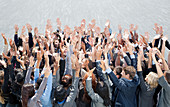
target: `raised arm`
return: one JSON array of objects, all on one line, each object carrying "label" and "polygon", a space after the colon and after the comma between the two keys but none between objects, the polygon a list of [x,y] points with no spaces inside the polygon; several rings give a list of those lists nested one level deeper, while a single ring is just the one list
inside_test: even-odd
[{"label": "raised arm", "polygon": [[141,64],[141,61],[143,52],[144,51],[140,50],[138,56],[137,70],[137,73],[139,77],[140,81],[140,87],[142,91],[147,91],[147,86],[146,88],[145,82],[143,76]]},{"label": "raised arm", "polygon": [[32,70],[34,63],[34,59],[32,55],[29,60],[30,60],[30,64],[28,68],[27,74],[26,75],[24,84],[25,84],[29,83]]},{"label": "raised arm", "polygon": [[158,81],[159,83],[162,87],[164,89],[167,91],[169,91],[170,87],[164,76],[164,75],[157,61],[156,60],[155,56],[156,52],[155,49],[152,54],[153,60],[155,62],[156,66],[159,79]]},{"label": "raised arm", "polygon": [[32,29],[32,26],[30,24],[26,24],[28,30],[29,40],[29,48],[32,48],[33,46],[33,40],[32,31],[31,33]]},{"label": "raised arm", "polygon": [[54,65],[53,78],[53,84],[52,85],[53,87],[57,87],[57,85],[59,85],[60,80],[59,67],[59,62],[60,58],[59,54],[55,54],[57,55],[54,55],[55,60]]},{"label": "raised arm", "polygon": [[19,31],[18,25],[16,25],[14,26],[15,30],[14,40],[17,47],[18,47],[19,40],[18,37],[18,29]]},{"label": "raised arm", "polygon": [[42,54],[39,50],[37,53],[37,55],[36,68],[35,68],[34,73],[34,77],[35,83],[39,77],[39,66],[40,66],[43,54],[43,52]]},{"label": "raised arm", "polygon": [[7,54],[8,50],[8,44],[7,40],[5,36],[5,34],[1,33],[2,36],[4,40],[3,51],[4,54]]},{"label": "raised arm", "polygon": [[33,101],[37,102],[39,100],[43,93],[47,83],[48,76],[51,74],[50,67],[49,66],[43,69],[45,70],[43,81],[42,81],[40,86],[37,92],[31,99]]},{"label": "raised arm", "polygon": [[66,102],[73,102],[74,101],[76,97],[78,92],[78,88],[79,76],[80,69],[80,65],[77,58],[76,60],[75,58],[76,62],[74,63],[72,63],[72,69],[74,69],[76,73],[75,72],[75,77],[76,77],[72,86],[73,86],[73,87],[69,95],[66,100]]},{"label": "raised arm", "polygon": [[163,37],[162,40],[163,41],[162,46],[161,52],[164,58],[165,50],[165,43],[167,39],[167,37]]}]

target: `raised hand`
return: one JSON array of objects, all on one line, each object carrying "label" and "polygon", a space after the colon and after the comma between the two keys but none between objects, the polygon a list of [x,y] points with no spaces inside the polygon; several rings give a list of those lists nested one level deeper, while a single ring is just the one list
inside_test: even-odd
[{"label": "raised hand", "polygon": [[162,38],[163,42],[164,41],[168,40],[168,36],[167,35],[163,37]]},{"label": "raised hand", "polygon": [[101,67],[104,72],[106,70],[105,63],[104,61],[101,61],[100,67]]},{"label": "raised hand", "polygon": [[148,43],[149,41],[149,33],[147,32],[145,32],[145,37],[147,41]]},{"label": "raised hand", "polygon": [[53,55],[55,59],[54,66],[57,67],[59,66],[60,56],[58,53],[56,53]]},{"label": "raised hand", "polygon": [[4,33],[1,33],[2,36],[4,40],[4,44],[7,45],[7,43],[8,45],[7,40]]},{"label": "raised hand", "polygon": [[57,27],[61,27],[61,22],[59,18],[58,17],[56,21],[57,23]]},{"label": "raised hand", "polygon": [[138,29],[138,25],[137,24],[133,30],[136,31]]},{"label": "raised hand", "polygon": [[34,29],[34,33],[37,37],[38,33],[38,28],[36,26]]},{"label": "raised hand", "polygon": [[117,35],[117,37],[118,43],[121,44],[122,42],[122,37],[120,33]]},{"label": "raised hand", "polygon": [[110,21],[108,19],[105,24],[105,27],[110,27]]},{"label": "raised hand", "polygon": [[95,32],[99,35],[101,31],[100,27],[96,27],[95,30]]},{"label": "raised hand", "polygon": [[94,68],[89,71],[88,74],[90,76],[92,76],[93,72],[96,68],[95,66]]},{"label": "raised hand", "polygon": [[9,56],[8,56],[3,53],[2,52],[3,57],[7,59],[7,60],[8,65],[11,65],[11,61],[12,57],[11,55]]},{"label": "raised hand", "polygon": [[40,61],[42,60],[43,52],[42,54],[39,50],[37,53],[37,60]]},{"label": "raised hand", "polygon": [[130,24],[130,29],[128,30],[133,31],[134,29],[134,24]]},{"label": "raised hand", "polygon": [[31,25],[27,23],[26,25],[27,27],[28,32],[31,32],[32,30],[32,26]]},{"label": "raised hand", "polygon": [[26,69],[25,65],[23,64],[25,63],[24,60],[19,59],[17,54],[16,58],[19,63],[20,63],[24,70],[25,69]]},{"label": "raised hand", "polygon": [[48,76],[49,76],[51,72],[50,69],[51,69],[49,65],[47,68],[46,66],[44,73],[44,77],[48,78]]},{"label": "raised hand", "polygon": [[81,22],[81,24],[85,25],[86,24],[86,20],[84,18]]},{"label": "raised hand", "polygon": [[99,45],[99,48],[96,53],[96,57],[98,61],[99,60],[101,59],[102,51],[101,47]]},{"label": "raised hand", "polygon": [[19,29],[17,24],[16,26],[15,24],[14,28],[16,33],[17,33]]},{"label": "raised hand", "polygon": [[30,63],[30,65],[28,66],[33,67],[34,63],[35,63],[34,58],[32,55],[29,59]]},{"label": "raised hand", "polygon": [[24,34],[26,30],[25,26],[22,27],[22,32],[20,33]]},{"label": "raised hand", "polygon": [[159,29],[159,33],[162,37],[163,33],[163,27],[161,25]]},{"label": "raised hand", "polygon": [[155,30],[157,35],[158,33],[159,35],[159,27],[157,23],[153,24],[155,25],[155,28],[152,29]]}]

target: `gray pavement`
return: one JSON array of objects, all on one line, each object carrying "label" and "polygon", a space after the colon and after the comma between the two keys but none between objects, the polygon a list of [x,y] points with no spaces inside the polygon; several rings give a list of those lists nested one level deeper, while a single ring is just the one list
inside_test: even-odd
[{"label": "gray pavement", "polygon": [[[30,23],[33,27],[37,26],[39,28],[39,32],[44,33],[45,26],[47,18],[52,20],[53,24],[53,28],[56,28],[56,18],[59,17],[62,22],[62,26],[67,25],[73,28],[74,26],[79,25],[82,19],[85,18],[88,23],[94,18],[96,19],[97,25],[103,28],[106,20],[109,19],[111,23],[112,30],[118,32],[117,26],[120,24],[125,28],[128,28],[131,23],[138,24],[139,27],[138,32],[142,34],[147,31],[150,32],[151,36],[150,38],[151,40],[155,33],[152,29],[154,27],[154,23],[157,23],[163,26],[164,30],[164,34],[170,35],[170,30],[168,30],[170,27],[170,0],[0,0],[0,32],[5,33],[8,38],[13,38],[14,30],[14,24],[18,24],[20,28],[27,23]],[[0,47],[2,50],[2,44],[3,42],[2,37],[0,37]]]}]

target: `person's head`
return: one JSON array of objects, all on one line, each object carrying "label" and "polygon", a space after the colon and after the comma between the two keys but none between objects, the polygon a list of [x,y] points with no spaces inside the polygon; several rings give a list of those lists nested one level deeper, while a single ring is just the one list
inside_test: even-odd
[{"label": "person's head", "polygon": [[164,74],[165,78],[170,85],[170,70],[167,71],[165,71]]},{"label": "person's head", "polygon": [[57,103],[59,101],[60,102],[64,100],[67,96],[67,90],[62,86],[64,85],[61,85],[57,86],[54,92],[54,103]]},{"label": "person's head", "polygon": [[35,93],[33,84],[24,84],[22,87],[21,93],[22,99],[22,105],[23,107],[27,107],[28,100],[32,97],[33,97]]},{"label": "person's head", "polygon": [[108,87],[106,83],[102,81],[101,81],[99,82],[98,82],[96,87],[96,91],[99,95],[104,101],[104,105],[107,106],[111,105],[111,102],[109,96],[109,91]]},{"label": "person's head", "polygon": [[123,67],[119,66],[117,66],[116,68],[115,66],[114,73],[117,77],[119,80],[121,78],[122,74],[121,73],[123,69]]},{"label": "person's head", "polygon": [[37,80],[37,82],[35,84],[35,89],[38,90],[41,83],[43,79],[44,78],[39,77]]},{"label": "person's head", "polygon": [[24,77],[23,72],[18,72],[16,76],[16,82],[20,84],[23,84],[24,82]]},{"label": "person's head", "polygon": [[158,85],[158,75],[156,73],[152,72],[150,72],[147,76],[146,74],[145,82],[146,80],[147,84],[149,84],[151,89],[156,88]]},{"label": "person's head", "polygon": [[61,84],[65,87],[63,88],[68,88],[72,83],[72,76],[69,74],[67,74],[63,76],[61,82]]},{"label": "person's head", "polygon": [[54,47],[57,48],[59,47],[59,41],[56,39],[55,38],[53,45],[54,43]]},{"label": "person's head", "polygon": [[136,69],[132,66],[128,66],[124,68],[121,73],[122,77],[123,78],[127,78],[125,79],[131,80],[135,77],[136,71]]},{"label": "person's head", "polygon": [[159,58],[158,63],[161,68],[162,70],[163,68],[163,63],[161,58],[160,60]]}]

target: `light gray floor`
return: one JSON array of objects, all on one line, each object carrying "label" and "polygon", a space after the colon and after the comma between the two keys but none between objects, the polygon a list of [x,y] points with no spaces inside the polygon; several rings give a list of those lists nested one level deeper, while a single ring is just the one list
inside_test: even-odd
[{"label": "light gray floor", "polygon": [[[79,25],[82,19],[85,18],[87,22],[88,22],[94,18],[96,19],[97,25],[103,28],[106,20],[109,19],[111,23],[112,30],[118,32],[117,26],[120,24],[125,28],[128,28],[131,23],[140,25],[139,26],[138,32],[142,34],[147,31],[151,34],[150,40],[154,35],[154,31],[151,29],[154,27],[154,23],[157,23],[163,26],[164,30],[164,34],[170,35],[170,0],[0,0],[0,33],[4,32],[8,38],[13,38],[14,30],[14,24],[18,24],[20,28],[27,23],[30,23],[33,27],[38,26],[40,33],[44,33],[45,24],[47,19],[51,19],[53,23],[53,28],[57,27],[56,26],[56,18],[59,17],[62,22],[62,26],[67,25],[73,28],[74,26]],[[0,38],[0,44],[4,43],[1,36]],[[3,45],[0,45],[1,50]]]}]

